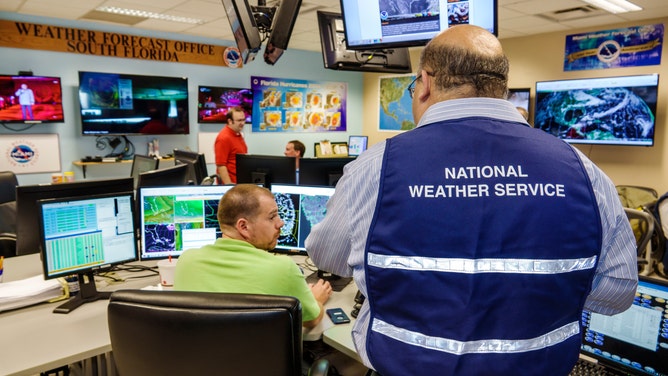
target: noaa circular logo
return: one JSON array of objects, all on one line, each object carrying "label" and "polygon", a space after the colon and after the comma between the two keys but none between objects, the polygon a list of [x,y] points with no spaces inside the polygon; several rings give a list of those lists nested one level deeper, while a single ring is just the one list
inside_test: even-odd
[{"label": "noaa circular logo", "polygon": [[239,50],[235,47],[228,47],[224,52],[223,54],[224,60],[227,66],[233,68],[237,68],[241,66],[242,59],[241,58],[241,54]]},{"label": "noaa circular logo", "polygon": [[597,57],[601,62],[606,63],[611,63],[618,59],[621,54],[622,49],[621,45],[617,42],[613,40],[607,40],[600,44],[597,51]]},{"label": "noaa circular logo", "polygon": [[15,162],[20,163],[27,163],[31,161],[35,155],[35,151],[30,147],[26,145],[16,145],[11,151],[11,157]]},{"label": "noaa circular logo", "polygon": [[381,20],[387,20],[389,16],[387,12],[388,11],[381,11],[380,14]]}]

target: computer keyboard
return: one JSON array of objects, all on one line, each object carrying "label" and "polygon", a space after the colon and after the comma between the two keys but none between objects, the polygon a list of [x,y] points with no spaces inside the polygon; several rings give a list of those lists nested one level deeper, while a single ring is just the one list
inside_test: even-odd
[{"label": "computer keyboard", "polygon": [[615,375],[615,373],[608,372],[608,370],[604,366],[591,362],[585,360],[580,358],[573,369],[569,374],[569,376],[608,376]]}]

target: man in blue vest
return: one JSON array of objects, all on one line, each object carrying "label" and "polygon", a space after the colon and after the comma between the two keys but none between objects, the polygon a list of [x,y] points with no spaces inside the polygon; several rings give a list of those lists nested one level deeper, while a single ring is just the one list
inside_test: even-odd
[{"label": "man in blue vest", "polygon": [[324,220],[314,227],[305,244],[317,268],[353,278],[366,299],[352,330],[355,346],[365,365],[383,375],[567,375],[577,361],[580,344],[580,321],[582,308],[608,315],[622,312],[631,305],[637,285],[636,243],[612,181],[577,149],[542,131],[532,128],[506,98],[509,64],[498,40],[483,28],[461,24],[439,34],[423,49],[415,81],[409,87],[416,128],[373,146],[345,168]]}]

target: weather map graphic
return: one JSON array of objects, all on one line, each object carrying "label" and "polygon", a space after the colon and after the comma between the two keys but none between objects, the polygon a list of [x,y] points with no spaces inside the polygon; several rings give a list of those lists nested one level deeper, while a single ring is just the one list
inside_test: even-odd
[{"label": "weather map graphic", "polygon": [[651,141],[654,133],[655,115],[649,103],[654,103],[655,97],[647,93],[641,88],[598,88],[557,92],[544,96],[539,93],[535,120],[535,127],[546,131],[560,138],[567,139],[612,140],[622,139]]},{"label": "weather map graphic", "polygon": [[218,201],[197,199],[189,200],[174,200],[174,196],[151,196],[144,199],[144,236],[145,252],[183,251],[183,230],[200,229],[218,226],[216,215]]},{"label": "weather map graphic", "polygon": [[274,193],[279,212],[279,215],[284,222],[278,241],[278,244],[283,247],[303,247],[303,244],[312,227],[324,219],[326,212],[326,206],[329,196],[313,195],[300,195],[294,194]]}]

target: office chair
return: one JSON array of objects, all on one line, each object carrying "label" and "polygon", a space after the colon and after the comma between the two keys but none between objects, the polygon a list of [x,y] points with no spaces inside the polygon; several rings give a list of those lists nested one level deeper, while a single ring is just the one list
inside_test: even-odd
[{"label": "office chair", "polygon": [[622,206],[635,209],[649,204],[657,200],[658,194],[656,190],[650,187],[626,185],[616,185],[616,189],[620,199]]},{"label": "office chair", "polygon": [[16,224],[17,220],[16,201],[9,201],[11,202],[0,203],[0,255],[7,257],[11,257],[16,256],[16,243],[17,235]]},{"label": "office chair", "polygon": [[652,259],[652,248],[650,244],[651,239],[654,232],[655,224],[655,219],[650,213],[640,210],[628,208],[624,208],[626,214],[636,235],[637,247],[638,267],[640,275],[650,275],[657,261]]},{"label": "office chair", "polygon": [[0,204],[7,202],[16,201],[16,186],[18,185],[18,181],[16,175],[11,171],[0,171]]},{"label": "office chair", "polygon": [[[295,297],[245,294],[175,291],[120,290],[112,293],[108,307],[108,322],[113,356],[120,376],[167,375],[302,375],[302,324],[301,305]],[[329,368],[327,360],[312,365],[309,375],[327,375]]]}]

